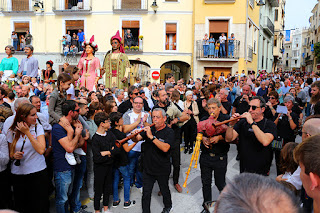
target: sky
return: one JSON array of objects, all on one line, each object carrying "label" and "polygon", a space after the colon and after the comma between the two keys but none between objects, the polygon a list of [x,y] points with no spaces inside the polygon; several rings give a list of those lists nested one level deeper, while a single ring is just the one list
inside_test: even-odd
[{"label": "sky", "polygon": [[310,26],[309,22],[309,18],[312,14],[311,11],[317,2],[317,0],[286,0],[285,13],[285,29],[289,30],[290,29],[301,28]]}]

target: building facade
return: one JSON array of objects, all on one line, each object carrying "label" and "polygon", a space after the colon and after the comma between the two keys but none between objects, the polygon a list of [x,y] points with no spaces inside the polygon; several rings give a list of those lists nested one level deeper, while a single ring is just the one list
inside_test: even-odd
[{"label": "building facade", "polygon": [[[238,71],[240,74],[242,70],[257,70],[258,37],[259,33],[259,8],[255,0],[240,0],[242,1],[228,0],[223,1],[217,0],[202,0],[200,1],[195,1],[194,12],[194,53],[193,64],[194,76],[201,76],[204,74],[212,75],[213,73],[217,78],[223,72],[226,77],[229,73],[234,74]],[[206,33],[209,37],[213,37],[217,41],[223,32],[227,38],[230,38],[232,33],[234,34],[235,40],[232,47],[234,47],[233,51],[234,55],[230,55],[229,42],[226,42],[226,52],[225,56],[219,54],[217,58],[211,56],[210,49],[207,57],[204,52],[204,45],[203,40]]]},{"label": "building facade", "polygon": [[[167,0],[157,1],[157,7],[156,13],[151,6],[154,1],[148,0],[52,0],[41,1],[35,5],[33,1],[29,0],[0,0],[1,5],[0,20],[1,26],[4,26],[0,38],[0,47],[4,48],[6,45],[11,43],[10,35],[12,31],[17,31],[19,39],[28,29],[33,37],[34,55],[39,61],[40,69],[44,69],[47,60],[52,60],[56,71],[60,69],[63,63],[67,62],[72,65],[77,65],[80,55],[75,58],[69,57],[65,58],[62,53],[62,36],[70,31],[71,35],[81,29],[88,40],[94,34],[95,40],[99,47],[99,51],[96,54],[102,65],[105,54],[111,49],[110,38],[119,30],[122,38],[128,29],[132,32],[133,38],[130,45],[124,44],[130,48],[126,51],[132,65],[132,75],[141,77],[143,81],[152,80],[151,75],[153,71],[161,71],[160,79],[163,80],[166,73],[171,72],[175,74],[176,78],[189,78],[191,71],[193,45],[192,42],[192,34],[193,1]],[[16,57],[20,60],[25,57],[23,53],[17,53]],[[0,59],[5,56],[4,51],[0,55]],[[35,12],[35,6],[40,6]]]},{"label": "building facade", "polygon": [[285,7],[286,1],[284,0],[280,0],[279,2],[279,6],[275,8],[274,17],[274,34],[273,53],[273,71],[277,71],[282,70],[283,66],[283,62],[284,44],[284,40],[285,16]]},{"label": "building facade", "polygon": [[273,40],[274,32],[274,20],[275,14],[274,16],[275,7],[279,7],[279,3],[278,0],[266,0],[264,5],[260,7],[260,15],[259,13],[260,23],[259,40],[258,61],[258,70],[267,70],[265,71],[270,72],[272,71],[273,61],[273,54],[274,38]]}]

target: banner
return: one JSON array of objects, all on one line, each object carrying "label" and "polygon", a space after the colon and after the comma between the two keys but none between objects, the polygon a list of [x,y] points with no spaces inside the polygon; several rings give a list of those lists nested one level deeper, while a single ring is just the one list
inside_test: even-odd
[{"label": "banner", "polygon": [[291,30],[286,30],[285,33],[285,41],[290,41],[291,37],[290,39],[291,34]]},{"label": "banner", "polygon": [[314,44],[311,44],[311,52],[315,51],[314,50]]}]

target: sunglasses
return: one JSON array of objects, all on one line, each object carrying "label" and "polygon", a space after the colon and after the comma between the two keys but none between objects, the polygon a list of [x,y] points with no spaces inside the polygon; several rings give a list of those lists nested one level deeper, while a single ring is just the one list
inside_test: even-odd
[{"label": "sunglasses", "polygon": [[270,97],[270,99],[277,99],[274,97]]},{"label": "sunglasses", "polygon": [[79,114],[80,109],[80,108],[76,110],[72,110],[75,112],[78,112]]},{"label": "sunglasses", "polygon": [[137,93],[132,93],[137,96],[138,95],[139,95],[138,91]]},{"label": "sunglasses", "polygon": [[255,110],[258,108],[260,108],[260,107],[252,105],[249,105],[250,108],[248,109],[252,108],[250,109]]}]

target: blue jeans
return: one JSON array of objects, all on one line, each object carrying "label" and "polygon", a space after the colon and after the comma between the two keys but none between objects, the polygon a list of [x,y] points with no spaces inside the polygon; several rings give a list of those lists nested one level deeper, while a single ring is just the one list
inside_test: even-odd
[{"label": "blue jeans", "polygon": [[214,57],[218,57],[219,55],[219,49],[215,49]]},{"label": "blue jeans", "polygon": [[208,56],[209,46],[210,45],[203,45],[203,51],[204,57],[207,57]]},{"label": "blue jeans", "polygon": [[310,113],[311,109],[311,104],[308,102],[306,107],[305,110],[306,117],[310,116],[311,112]]},{"label": "blue jeans", "polygon": [[[141,153],[136,151],[131,150],[128,154],[129,164],[129,169],[130,181],[130,185],[135,184],[137,188],[141,188],[143,184],[142,181],[142,174],[139,170],[138,172],[138,160]],[[135,179],[135,173],[136,175],[136,182]]]},{"label": "blue jeans", "polygon": [[72,191],[70,198],[71,211],[72,209],[74,213],[80,211],[81,206],[80,195],[80,190],[82,186],[84,176],[86,169],[86,156],[82,155],[81,157],[80,155],[81,163],[76,165],[75,168],[75,172],[73,184]]},{"label": "blue jeans", "polygon": [[64,52],[64,56],[67,56],[68,54],[68,52]]},{"label": "blue jeans", "polygon": [[16,51],[18,47],[18,40],[13,40],[13,46]]},{"label": "blue jeans", "polygon": [[54,172],[54,178],[56,190],[55,203],[56,201],[56,212],[59,213],[68,213],[68,197],[70,196],[72,189],[74,174],[74,170],[70,170],[72,171]]},{"label": "blue jeans", "polygon": [[220,55],[221,57],[225,57],[226,56],[225,43],[221,43],[223,44],[220,44]]},{"label": "blue jeans", "polygon": [[83,49],[82,45],[83,41],[78,41],[79,49],[79,51],[83,51]]},{"label": "blue jeans", "polygon": [[228,55],[234,57],[234,44],[229,44],[228,49]]},{"label": "blue jeans", "polygon": [[124,183],[124,201],[126,202],[130,201],[130,177],[129,172],[128,165],[124,166],[120,166],[119,168],[115,168],[114,170],[113,187],[113,201],[119,201],[118,190],[118,186],[120,178],[120,172],[122,176]]}]

